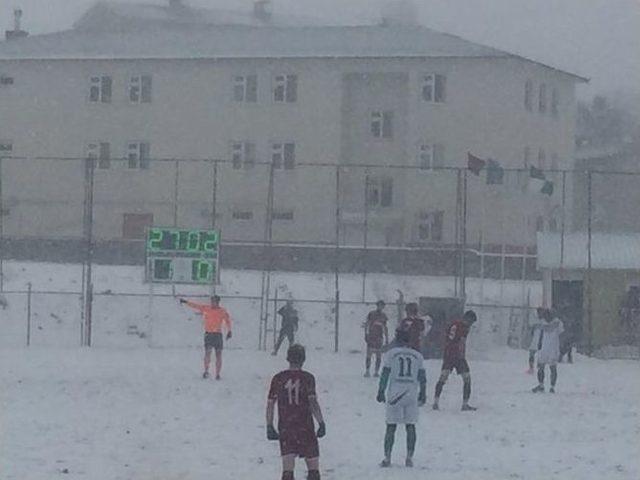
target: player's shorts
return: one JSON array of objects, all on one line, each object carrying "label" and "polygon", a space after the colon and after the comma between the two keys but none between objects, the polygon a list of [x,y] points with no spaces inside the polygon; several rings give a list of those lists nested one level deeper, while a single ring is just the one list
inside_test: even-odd
[{"label": "player's shorts", "polygon": [[551,351],[539,350],[537,357],[537,365],[557,365],[559,358],[560,353],[559,350],[555,351]]},{"label": "player's shorts", "polygon": [[387,399],[386,410],[386,424],[415,424],[418,422],[419,414],[419,407],[417,397],[414,393],[411,395],[407,395],[396,401],[392,395]]},{"label": "player's shorts", "polygon": [[381,337],[373,337],[369,336],[365,339],[367,347],[367,351],[370,353],[377,353],[382,351],[383,343],[383,338]]},{"label": "player's shorts", "polygon": [[470,372],[470,369],[466,359],[447,359],[445,358],[443,362],[442,369],[440,370],[446,370],[451,371],[455,369],[457,374],[460,375]]},{"label": "player's shorts", "polygon": [[280,445],[281,455],[295,455],[304,458],[315,458],[319,457],[319,446],[315,431],[311,429],[300,430],[300,429],[285,430],[281,429],[279,433],[280,437]]},{"label": "player's shorts", "polygon": [[222,333],[218,332],[206,332],[204,336],[204,344],[205,348],[212,348],[216,350],[223,350],[223,340]]}]

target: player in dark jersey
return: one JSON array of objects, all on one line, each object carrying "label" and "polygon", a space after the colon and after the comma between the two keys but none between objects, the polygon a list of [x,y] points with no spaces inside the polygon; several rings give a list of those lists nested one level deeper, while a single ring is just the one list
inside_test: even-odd
[{"label": "player in dark jersey", "polygon": [[422,353],[422,345],[425,329],[425,323],[424,319],[420,318],[418,314],[418,305],[415,303],[408,303],[405,308],[405,310],[407,317],[403,319],[400,325],[400,329],[408,331],[409,335],[409,347],[421,353]]},{"label": "player in dark jersey", "polygon": [[[271,382],[268,398],[266,415],[267,431],[267,439],[272,440],[279,440],[283,467],[282,480],[294,480],[295,457],[299,456],[305,459],[308,470],[308,480],[320,480],[318,438],[322,438],[325,434],[325,426],[320,407],[317,401],[314,376],[302,369],[306,356],[304,347],[297,343],[288,348],[287,357],[290,369],[282,371],[274,376]],[[278,403],[278,431],[273,427],[275,403]],[[314,417],[319,425],[316,432],[314,425]]]},{"label": "player in dark jersey", "polygon": [[470,369],[465,357],[466,339],[471,326],[478,318],[473,310],[469,310],[463,314],[463,319],[454,321],[447,330],[446,334],[442,368],[440,377],[435,388],[435,394],[433,406],[433,410],[439,410],[439,398],[442,392],[443,387],[453,369],[462,376],[463,382],[463,398],[462,411],[473,411],[477,410],[468,403],[471,393],[471,384]]},{"label": "player in dark jersey", "polygon": [[385,301],[379,300],[376,304],[376,309],[368,313],[365,325],[365,340],[367,349],[366,354],[365,369],[364,377],[370,377],[371,356],[375,354],[375,365],[374,376],[378,378],[380,369],[382,349],[388,342],[388,329],[387,325],[388,319],[383,310],[385,306]]}]

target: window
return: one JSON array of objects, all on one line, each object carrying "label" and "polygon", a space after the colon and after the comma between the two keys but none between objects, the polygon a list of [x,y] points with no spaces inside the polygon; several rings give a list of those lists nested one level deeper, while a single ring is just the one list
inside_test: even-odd
[{"label": "window", "polygon": [[546,164],[546,153],[544,149],[540,148],[538,152],[538,168],[541,170],[545,170],[547,165]]},{"label": "window", "polygon": [[525,107],[527,111],[532,111],[533,109],[533,83],[531,80],[527,80],[525,83],[524,102]]},{"label": "window", "polygon": [[369,207],[389,207],[392,205],[393,189],[393,179],[389,177],[372,177],[374,178],[366,177],[366,205]]},{"label": "window", "polygon": [[443,223],[444,211],[436,211],[434,212],[421,212],[418,214],[417,225],[417,237],[419,241],[429,241],[438,242],[442,241],[443,229]]},{"label": "window", "polygon": [[285,210],[275,210],[272,214],[272,219],[275,220],[290,221],[294,220],[294,213],[292,209],[287,209]]},{"label": "window", "polygon": [[151,103],[152,81],[151,75],[139,75],[130,77],[129,92],[129,99],[131,103],[139,104],[140,103]]},{"label": "window", "polygon": [[90,84],[89,101],[92,103],[110,103],[112,94],[112,80],[110,76],[95,76],[90,78]]},{"label": "window", "polygon": [[10,155],[13,151],[13,146],[12,142],[8,141],[0,140],[0,155],[3,154],[8,154]]},{"label": "window", "polygon": [[253,212],[249,210],[234,210],[232,214],[233,221],[234,220],[249,220],[253,219]]},{"label": "window", "polygon": [[297,90],[298,82],[297,75],[277,75],[274,79],[274,87],[273,94],[274,102],[279,103],[293,103],[297,101]]},{"label": "window", "polygon": [[88,144],[87,149],[87,158],[89,159],[98,160],[98,167],[102,169],[106,169],[110,168],[111,159],[110,150],[110,144],[107,142],[93,142]]},{"label": "window", "polygon": [[253,168],[255,164],[256,154],[255,144],[250,142],[234,142],[232,145],[232,168],[238,170],[243,168],[246,170]]},{"label": "window", "polygon": [[153,226],[153,214],[124,213],[123,216],[123,238],[130,239],[144,239],[147,228]]},{"label": "window", "polygon": [[547,109],[547,101],[546,84],[542,83],[539,87],[539,105],[538,105],[540,114],[541,113],[546,113]]},{"label": "window", "polygon": [[423,76],[422,81],[422,99],[427,102],[438,103],[444,103],[446,96],[446,78],[444,75],[434,74],[428,74]]},{"label": "window", "polygon": [[557,88],[554,87],[551,91],[551,112],[554,117],[557,117],[559,112],[559,99],[558,92]]},{"label": "window", "polygon": [[127,152],[128,166],[131,169],[149,169],[149,159],[150,147],[149,143],[139,142],[128,142]]},{"label": "window", "polygon": [[272,159],[273,167],[277,169],[293,170],[295,166],[295,143],[274,143],[272,146]]},{"label": "window", "polygon": [[375,111],[371,113],[371,132],[374,138],[384,138],[389,139],[393,137],[393,112],[389,111]]},{"label": "window", "polygon": [[422,169],[430,169],[444,166],[444,146],[441,144],[435,143],[437,144],[423,144],[419,146],[418,159],[418,166]]},{"label": "window", "polygon": [[233,91],[234,101],[238,102],[257,103],[257,75],[249,75],[245,76],[234,76],[234,89]]},{"label": "window", "polygon": [[10,76],[4,75],[0,75],[0,86],[10,86],[14,84],[14,78]]}]

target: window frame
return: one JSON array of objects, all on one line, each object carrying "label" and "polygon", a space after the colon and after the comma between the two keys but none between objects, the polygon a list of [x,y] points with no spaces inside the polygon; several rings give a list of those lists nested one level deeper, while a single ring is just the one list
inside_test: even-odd
[{"label": "window frame", "polygon": [[[111,143],[98,140],[86,143],[85,153],[86,159],[91,159],[96,161],[98,169],[109,169],[111,166]],[[105,150],[107,154],[104,156]]]},{"label": "window frame", "polygon": [[[447,95],[447,75],[436,73],[421,73],[420,88],[420,97],[423,102],[431,104],[442,104],[446,103]],[[428,98],[425,94],[428,90],[429,92]]]},{"label": "window frame", "polygon": [[[150,74],[142,73],[140,74],[131,74],[128,78],[127,97],[130,104],[134,105],[147,104],[151,104],[153,100],[153,76]],[[144,90],[145,92],[145,78],[149,78],[148,89],[148,95],[145,100]],[[133,88],[138,88],[137,96],[137,100],[132,99]],[[134,80],[137,80],[137,85],[134,85]]]},{"label": "window frame", "polygon": [[[271,144],[271,162],[274,169],[280,170],[291,171],[295,169],[296,165],[296,143],[288,141],[273,141]],[[275,158],[279,156],[278,160]]]},{"label": "window frame", "polygon": [[[111,75],[103,74],[91,75],[89,78],[89,90],[87,98],[89,104],[111,104],[113,100],[113,78]],[[93,91],[95,87],[97,90],[97,96],[95,100],[93,98]],[[105,79],[108,79],[108,95],[106,95],[107,90],[105,86]]]},{"label": "window frame", "polygon": [[[126,156],[128,169],[133,170],[148,170],[150,167],[150,151],[151,146],[149,142],[137,140],[131,140],[126,143]],[[135,145],[136,152],[135,164],[132,164],[132,152],[134,149],[130,148]]]},{"label": "window frame", "polygon": [[[298,74],[290,73],[280,73],[278,74],[274,74],[272,78],[272,102],[276,104],[290,104],[298,102],[299,84],[299,79]],[[281,94],[277,93],[281,91]]]},{"label": "window frame", "polygon": [[14,144],[12,140],[8,139],[0,139],[0,157],[13,155],[14,151]]},{"label": "window frame", "polygon": [[[428,171],[437,170],[445,166],[446,161],[445,158],[445,147],[443,143],[439,142],[428,143],[420,143],[417,148],[417,166],[422,171]],[[424,161],[423,156],[425,152],[429,152],[429,159],[428,166]]]},{"label": "window frame", "polygon": [[[444,231],[444,210],[422,210],[416,213],[416,239],[418,242],[425,243],[430,242],[439,243],[443,241]],[[420,233],[426,230],[428,231],[428,235],[424,236]]]},{"label": "window frame", "polygon": [[525,80],[524,101],[524,107],[527,112],[533,112],[534,85],[534,81],[530,79]]},{"label": "window frame", "polygon": [[[253,169],[256,164],[256,143],[246,140],[232,141],[230,146],[232,165],[232,169],[238,171],[248,171]],[[236,160],[238,154],[240,157]]]},{"label": "window frame", "polygon": [[550,106],[551,114],[554,118],[558,118],[559,116],[559,95],[558,88],[554,86],[554,87],[551,88],[551,93]]},{"label": "window frame", "polygon": [[233,221],[250,221],[254,219],[254,215],[253,210],[250,209],[232,208],[231,219]]},{"label": "window frame", "polygon": [[369,116],[370,122],[370,126],[369,130],[372,137],[377,140],[393,140],[394,136],[394,110],[372,110]]},{"label": "window frame", "polygon": [[[371,176],[367,175],[365,178],[365,202],[367,209],[384,209],[393,207],[393,177],[389,176]],[[375,198],[375,202],[371,200]]]},{"label": "window frame", "polygon": [[[254,104],[258,103],[258,74],[237,74],[232,77],[233,92],[232,97],[234,103]],[[254,91],[250,90],[250,79],[254,79]],[[237,95],[239,87],[241,89],[240,96]],[[248,95],[253,92],[253,96]]]},{"label": "window frame", "polygon": [[543,82],[539,84],[538,93],[538,112],[542,114],[546,114],[548,109],[547,100],[547,84]]},{"label": "window frame", "polygon": [[0,88],[7,88],[11,87],[15,85],[15,77],[11,75],[5,74],[0,74]]},{"label": "window frame", "polygon": [[293,208],[288,208],[284,209],[276,209],[272,211],[271,219],[277,221],[284,221],[293,222],[295,219],[295,213]]}]

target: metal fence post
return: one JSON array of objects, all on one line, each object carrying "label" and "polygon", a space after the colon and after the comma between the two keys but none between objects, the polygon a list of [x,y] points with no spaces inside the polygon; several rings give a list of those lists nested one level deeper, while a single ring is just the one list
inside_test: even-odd
[{"label": "metal fence post", "polygon": [[273,305],[273,347],[275,348],[276,343],[277,339],[276,334],[277,336],[277,311],[278,295],[278,291],[276,288],[275,293],[275,295]]},{"label": "metal fence post", "polygon": [[84,304],[83,308],[84,314],[84,335],[83,344],[90,347],[91,339],[92,303],[92,267],[94,251],[93,229],[94,199],[95,159],[91,158],[85,158],[85,201],[84,236],[86,243],[86,257],[85,255],[86,270],[84,273],[83,286]]},{"label": "metal fence post", "polygon": [[366,302],[366,287],[367,265],[368,230],[368,217],[369,211],[368,207],[369,195],[369,189],[370,181],[368,171],[365,174],[364,203],[364,222],[363,229],[364,227],[363,238],[363,252],[362,259],[363,257],[362,274],[362,302]]},{"label": "metal fence post", "polygon": [[4,291],[4,273],[3,269],[4,255],[4,216],[5,214],[3,198],[3,191],[2,187],[3,183],[3,157],[0,156],[0,292]]},{"label": "metal fence post", "polygon": [[334,352],[338,354],[339,348],[339,336],[340,320],[339,322],[340,317],[339,313],[340,301],[340,291],[336,289],[335,298],[335,327],[334,348]]},{"label": "metal fence post", "polygon": [[[335,274],[334,283],[336,300],[335,311],[335,324],[339,325],[339,282],[340,260],[340,183],[340,166],[336,165],[335,179],[336,197],[335,220],[335,239],[334,262],[334,270]],[[335,343],[335,350],[337,353],[338,343],[337,334],[336,336]]]},{"label": "metal fence post", "polygon": [[593,335],[592,312],[592,236],[592,172],[590,169],[587,173],[587,204],[588,208],[587,223],[587,306],[587,352],[590,357],[593,352]]},{"label": "metal fence post", "polygon": [[30,347],[31,339],[31,310],[32,290],[32,286],[31,282],[28,283],[27,298],[27,332],[26,345]]},{"label": "metal fence post", "polygon": [[179,175],[180,163],[178,159],[174,159],[174,167],[175,171],[174,176],[174,196],[173,200],[174,206],[173,204],[174,209],[173,216],[173,226],[176,227],[178,226],[179,192]]}]

